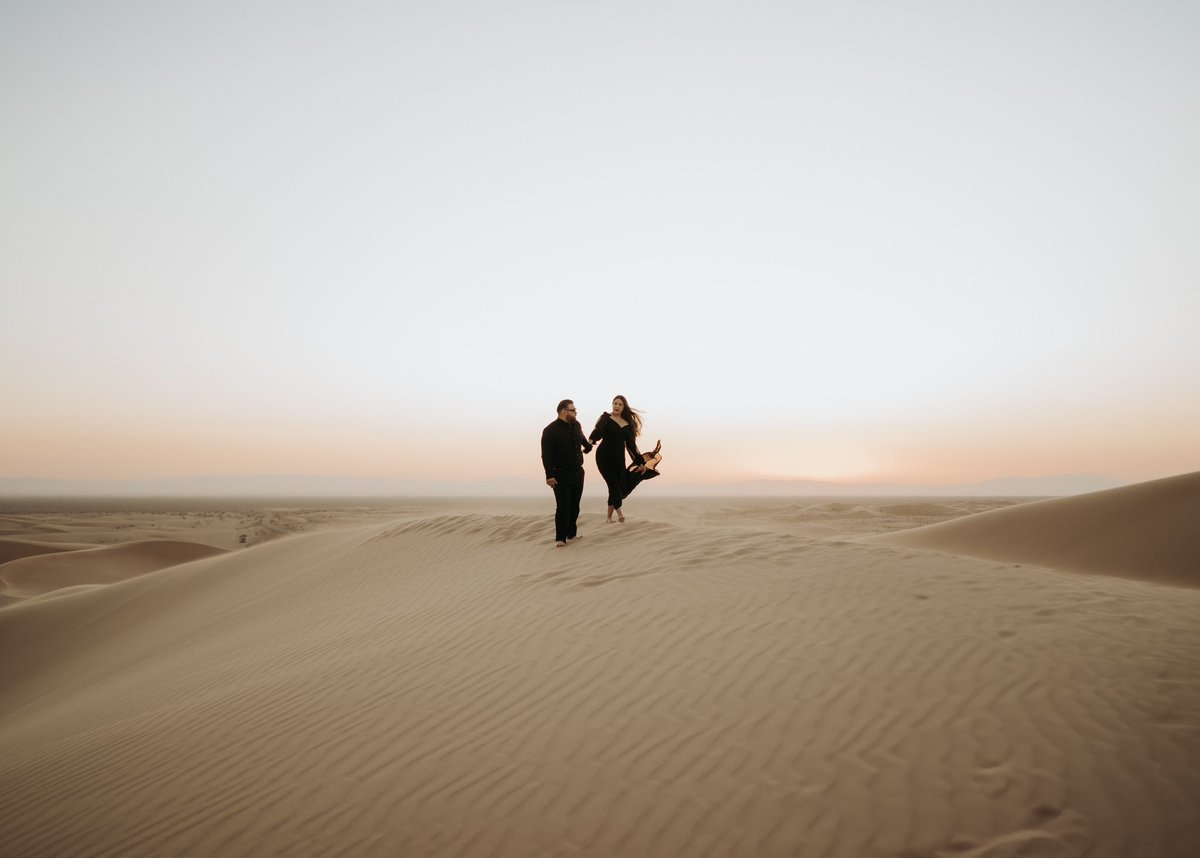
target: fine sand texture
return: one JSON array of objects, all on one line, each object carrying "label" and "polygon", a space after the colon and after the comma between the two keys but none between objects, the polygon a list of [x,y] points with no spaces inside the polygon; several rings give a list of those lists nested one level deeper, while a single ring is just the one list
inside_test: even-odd
[{"label": "fine sand texture", "polygon": [[602,500],[589,499],[576,543],[553,548],[552,500],[418,503],[330,509],[6,511],[1,524],[7,601],[0,610],[0,856],[827,856],[831,858],[997,858],[1039,856],[1181,858],[1200,854],[1200,595],[1186,561],[1195,535],[1196,475],[1099,494],[1032,504],[1002,499],[656,500],[649,485],[626,504],[626,524],[605,524]]},{"label": "fine sand texture", "polygon": [[1109,574],[1200,588],[1200,472],[1085,495],[1025,504],[1013,509],[997,510],[879,537],[881,541],[993,559],[1036,564],[1087,573]]}]

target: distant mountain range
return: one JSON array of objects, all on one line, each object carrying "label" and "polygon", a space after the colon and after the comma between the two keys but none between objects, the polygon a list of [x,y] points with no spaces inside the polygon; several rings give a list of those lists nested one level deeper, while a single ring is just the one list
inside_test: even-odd
[{"label": "distant mountain range", "polygon": [[[131,480],[85,480],[0,477],[0,497],[84,496],[89,497],[422,497],[465,496],[501,497],[543,494],[545,487],[537,477],[464,482],[394,478],[367,478],[313,475],[263,475],[255,476],[202,476]],[[1129,482],[1096,475],[1062,475],[1042,477],[1009,477],[974,483],[929,485],[874,483],[851,484],[811,480],[756,480],[709,484],[693,483],[672,483],[667,477],[650,488],[657,496],[785,497],[790,496],[850,497],[857,496],[980,496],[1055,497],[1086,493],[1125,485]]]}]

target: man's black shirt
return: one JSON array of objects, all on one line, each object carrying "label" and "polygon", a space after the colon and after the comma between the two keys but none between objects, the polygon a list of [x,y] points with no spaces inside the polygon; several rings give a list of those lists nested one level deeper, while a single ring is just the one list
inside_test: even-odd
[{"label": "man's black shirt", "polygon": [[543,429],[541,440],[541,456],[547,480],[551,478],[575,480],[583,465],[583,451],[590,452],[592,445],[584,436],[580,424],[576,421],[566,422],[560,419],[556,419]]}]

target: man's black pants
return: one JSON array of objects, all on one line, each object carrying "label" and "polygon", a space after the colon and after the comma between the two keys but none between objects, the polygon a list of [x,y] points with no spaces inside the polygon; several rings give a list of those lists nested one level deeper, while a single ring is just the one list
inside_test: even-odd
[{"label": "man's black pants", "polygon": [[557,505],[555,517],[556,541],[563,541],[573,538],[577,535],[577,523],[584,484],[584,470],[580,468],[577,474],[568,476],[565,480],[562,475],[556,475],[557,484],[553,489]]}]

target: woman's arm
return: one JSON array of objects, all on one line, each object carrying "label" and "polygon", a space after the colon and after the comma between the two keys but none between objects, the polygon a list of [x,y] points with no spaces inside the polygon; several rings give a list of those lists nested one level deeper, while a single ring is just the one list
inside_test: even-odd
[{"label": "woman's arm", "polygon": [[604,412],[598,419],[592,432],[589,436],[589,441],[596,442],[603,436],[604,430],[603,426],[606,417],[608,417],[608,413]]},{"label": "woman's arm", "polygon": [[630,454],[634,465],[641,466],[644,464],[643,456],[637,448],[636,439],[633,432],[632,423],[630,429],[626,443],[626,448]]}]

